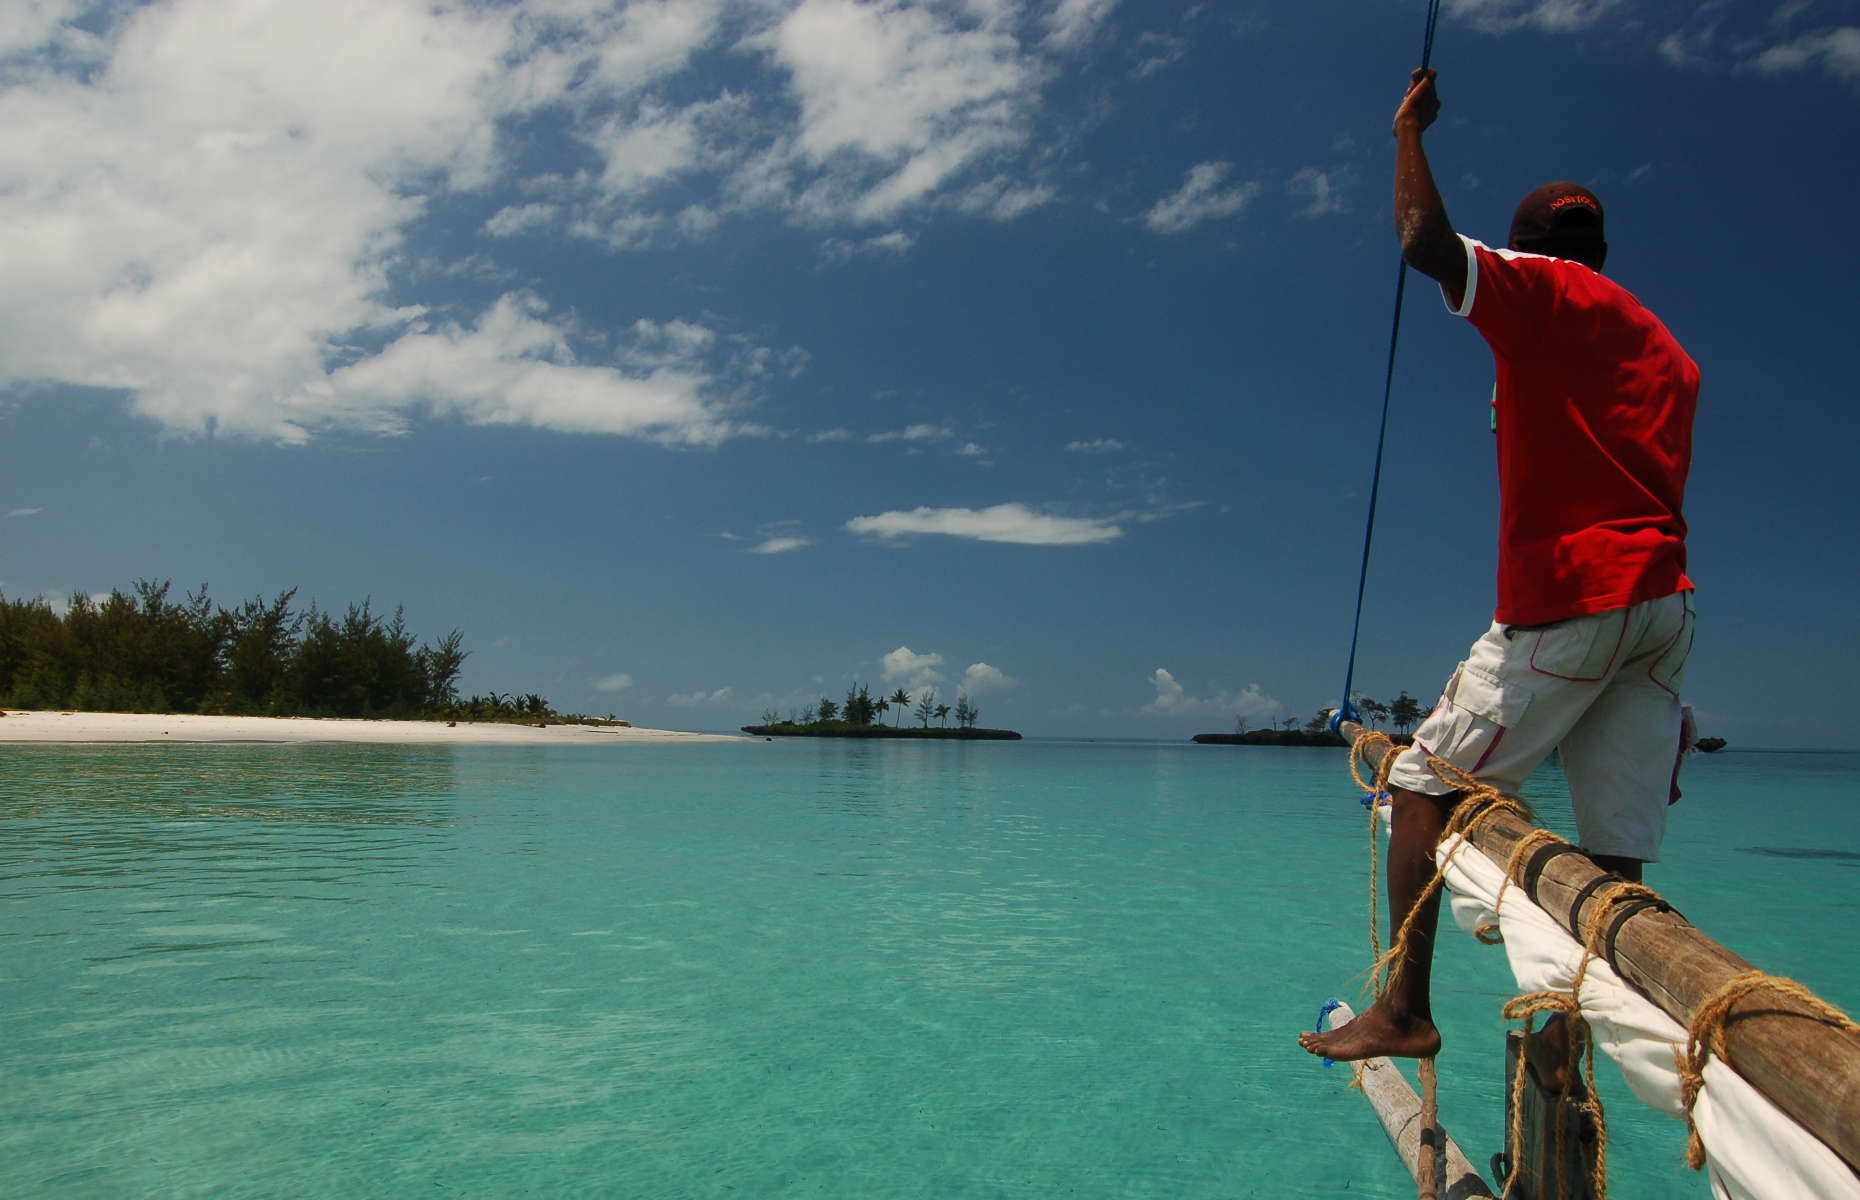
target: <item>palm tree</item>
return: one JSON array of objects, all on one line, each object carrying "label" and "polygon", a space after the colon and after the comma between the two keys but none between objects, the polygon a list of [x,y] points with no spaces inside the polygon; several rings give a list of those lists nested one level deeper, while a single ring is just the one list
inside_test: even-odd
[{"label": "palm tree", "polygon": [[889,699],[891,704],[900,711],[900,724],[904,715],[908,714],[911,699],[910,695],[900,687]]},{"label": "palm tree", "polygon": [[933,714],[938,718],[941,725],[945,728],[947,727],[947,718],[952,708],[946,703],[937,704]]},{"label": "palm tree", "polygon": [[874,708],[877,714],[882,718],[883,714],[890,708],[890,698],[882,697],[874,702]]}]

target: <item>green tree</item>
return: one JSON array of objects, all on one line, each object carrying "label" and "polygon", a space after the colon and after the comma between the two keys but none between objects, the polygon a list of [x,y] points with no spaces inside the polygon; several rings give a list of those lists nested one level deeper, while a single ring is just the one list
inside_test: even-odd
[{"label": "green tree", "polygon": [[818,722],[826,723],[835,721],[839,707],[831,700],[824,696],[819,699],[816,709]]},{"label": "green tree", "polygon": [[920,696],[915,710],[920,722],[920,726],[927,729],[929,721],[935,712],[935,693],[933,689],[926,689]]},{"label": "green tree", "polygon": [[959,692],[955,713],[960,728],[972,728],[979,719],[979,710],[970,700],[966,693]]},{"label": "green tree", "polygon": [[219,706],[230,712],[251,715],[274,712],[283,701],[282,691],[295,641],[304,619],[289,610],[297,589],[289,589],[269,602],[258,596],[243,603],[237,610],[221,612],[227,626],[225,669],[220,680]]},{"label": "green tree", "polygon": [[1408,733],[1425,715],[1419,702],[1404,690],[1390,706],[1390,716],[1395,730],[1399,733]]},{"label": "green tree", "polygon": [[911,696],[900,687],[889,698],[890,704],[898,713],[898,717],[894,724],[901,726],[902,719],[908,714],[912,700]]},{"label": "green tree", "polygon": [[940,703],[936,706],[935,715],[943,728],[947,728],[947,719],[951,711],[951,706],[945,703]]},{"label": "green tree", "polygon": [[871,725],[880,705],[872,699],[866,686],[862,684],[855,684],[848,692],[843,708],[844,719],[850,724],[863,727]]},{"label": "green tree", "polygon": [[1359,697],[1356,702],[1356,707],[1364,722],[1370,729],[1379,729],[1384,721],[1389,717],[1391,710],[1389,704],[1366,697]]}]

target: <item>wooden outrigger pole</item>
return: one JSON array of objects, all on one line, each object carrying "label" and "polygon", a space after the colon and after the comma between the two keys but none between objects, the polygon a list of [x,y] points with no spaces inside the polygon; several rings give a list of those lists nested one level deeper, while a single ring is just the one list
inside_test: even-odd
[{"label": "wooden outrigger pole", "polygon": [[[1380,1121],[1400,1161],[1415,1179],[1420,1200],[1490,1200],[1494,1195],[1458,1145],[1438,1124],[1437,1115],[1426,1113],[1420,1098],[1400,1073],[1391,1058],[1378,1057],[1351,1064],[1360,1068],[1359,1080],[1364,1095]],[[1337,1003],[1332,1013],[1332,1027],[1347,1023],[1354,1015],[1347,1004]]]},{"label": "wooden outrigger pole", "polygon": [[[1825,1014],[1782,992],[1763,989],[1731,1004],[1722,1023],[1726,1064],[1860,1175],[1860,1036],[1829,1023]],[[1683,1027],[1690,1028],[1694,1014],[1732,979],[1753,969],[1750,964],[1710,938],[1668,907],[1622,905],[1601,932],[1598,955],[1630,986]],[[1573,846],[1554,842],[1530,854],[1514,882],[1580,944],[1589,945],[1601,909],[1594,896],[1609,874]],[[1476,823],[1465,839],[1503,870],[1518,843],[1533,831],[1532,825],[1503,810]],[[1340,732],[1353,745],[1364,731],[1359,724],[1345,721]],[[1382,754],[1367,764],[1379,772]]]}]

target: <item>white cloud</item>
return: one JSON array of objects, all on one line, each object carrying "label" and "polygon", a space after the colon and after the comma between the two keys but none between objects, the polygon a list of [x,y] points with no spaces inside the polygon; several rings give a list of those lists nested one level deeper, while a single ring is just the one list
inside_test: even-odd
[{"label": "white cloud", "polygon": [[733,687],[726,686],[710,691],[699,690],[687,693],[675,693],[667,697],[666,704],[676,708],[720,707],[730,704],[734,698]]},{"label": "white cloud", "polygon": [[1173,674],[1164,668],[1158,667],[1153,673],[1150,680],[1155,690],[1155,699],[1137,711],[1144,715],[1170,717],[1218,717],[1230,719],[1241,716],[1251,721],[1285,711],[1283,704],[1260,691],[1256,683],[1238,691],[1217,692],[1203,697],[1191,696]]},{"label": "white cloud", "polygon": [[0,57],[39,47],[57,36],[61,26],[79,16],[83,7],[78,0],[28,0],[0,8]]},{"label": "white cloud", "polygon": [[1299,212],[1299,216],[1312,217],[1340,213],[1346,210],[1331,172],[1307,167],[1294,174],[1288,183],[1288,192],[1295,197],[1306,199],[1306,204]]},{"label": "white cloud", "polygon": [[[761,42],[787,74],[800,110],[800,124],[791,141],[749,164],[745,187],[765,193],[799,188],[798,206],[816,216],[837,215],[879,221],[909,204],[924,200],[986,156],[1024,143],[1039,74],[1037,65],[1023,56],[1013,36],[988,24],[964,29],[935,10],[908,6],[896,0],[860,4],[852,0],[801,0]],[[790,179],[798,169],[818,172],[811,180]]]},{"label": "white cloud", "polygon": [[829,263],[840,263],[859,258],[895,258],[904,256],[915,244],[915,237],[900,230],[861,240],[829,239],[821,245],[821,257]]},{"label": "white cloud", "polygon": [[784,553],[804,548],[812,544],[811,539],[795,536],[778,536],[768,538],[752,548],[747,552],[762,555],[771,555]]},{"label": "white cloud", "polygon": [[901,510],[850,519],[844,526],[849,532],[868,534],[887,539],[914,534],[934,534],[1011,544],[1056,546],[1094,544],[1115,540],[1123,535],[1121,526],[1104,519],[1062,517],[1039,513],[1020,503],[1006,503],[983,509],[919,507],[908,511]]},{"label": "white cloud", "polygon": [[1518,29],[1530,28],[1553,32],[1568,32],[1592,25],[1623,5],[1626,0],[1445,0],[1445,8],[1449,16],[1488,33],[1503,33]]},{"label": "white cloud", "polygon": [[1205,162],[1190,168],[1180,189],[1158,202],[1144,215],[1144,225],[1154,232],[1169,234],[1183,232],[1205,221],[1230,217],[1240,213],[1259,194],[1261,187],[1257,181],[1226,188],[1220,186],[1231,170],[1231,164],[1224,162]]},{"label": "white cloud", "polygon": [[497,237],[509,237],[542,230],[556,221],[560,209],[555,205],[544,202],[504,207],[487,220],[481,228],[486,235]]},{"label": "white cloud", "polygon": [[593,684],[595,690],[605,693],[615,693],[625,691],[632,688],[635,684],[633,677],[627,673],[618,673],[605,676],[595,680]]},{"label": "white cloud", "polygon": [[830,442],[840,442],[853,440],[857,435],[851,430],[842,426],[809,434],[806,440],[811,444],[816,444]]},{"label": "white cloud", "polygon": [[683,322],[637,322],[631,331],[634,340],[620,352],[628,369],[577,363],[566,327],[545,320],[546,307],[534,295],[505,294],[471,329],[452,324],[405,333],[374,355],[330,373],[326,382],[277,405],[278,426],[267,431],[283,437],[316,421],[384,432],[400,432],[413,409],[478,425],[526,425],[573,433],[630,435],[669,444],[710,445],[748,430],[726,418],[720,406],[706,398],[715,383],[703,357],[716,342],[710,330]]},{"label": "white cloud", "polygon": [[965,190],[955,199],[956,207],[965,213],[999,221],[1010,221],[1052,202],[1058,193],[1051,186],[1018,181],[1005,176],[999,176],[976,183]]},{"label": "white cloud", "polygon": [[955,436],[953,431],[946,427],[923,424],[913,424],[903,429],[869,435],[866,440],[875,444],[896,441],[912,441],[943,440]]},{"label": "white cloud", "polygon": [[883,655],[880,661],[882,682],[886,684],[904,684],[911,691],[940,684],[942,677],[939,668],[944,660],[938,653],[918,654],[906,646],[901,646]]},{"label": "white cloud", "polygon": [[973,696],[992,691],[1005,691],[1018,686],[1019,680],[984,662],[977,662],[968,666],[964,673],[959,690]]},{"label": "white cloud", "polygon": [[[92,39],[94,68],[72,70],[69,43],[13,71],[0,89],[0,165],[0,296],[0,383],[51,380],[128,392],[137,411],[171,428],[301,442],[322,427],[399,433],[419,410],[479,421],[704,443],[745,430],[719,418],[708,398],[718,380],[697,361],[634,372],[572,362],[566,327],[540,320],[540,304],[511,297],[433,330],[418,307],[395,307],[387,298],[406,235],[437,196],[487,187],[506,169],[497,152],[498,122],[562,100],[574,86],[626,93],[679,68],[714,33],[722,5],[691,0],[631,4],[620,17],[564,0],[521,8],[431,5],[418,0],[332,0],[312,6],[175,0],[132,9]],[[608,191],[637,190],[701,157],[703,129],[728,114],[722,99],[676,111],[646,103],[586,136],[604,155]],[[39,45],[73,6],[40,4],[0,19],[0,49]],[[511,236],[565,216],[554,202],[505,206],[484,225],[488,234]],[[689,207],[671,222],[689,230],[705,224]]]},{"label": "white cloud", "polygon": [[1752,61],[1757,69],[1773,73],[1803,69],[1818,64],[1829,73],[1849,81],[1860,80],[1860,27],[1837,27],[1766,49]]},{"label": "white cloud", "polygon": [[24,507],[12,509],[5,513],[5,519],[14,519],[25,518],[37,515],[44,511],[43,507]]},{"label": "white cloud", "polygon": [[1062,50],[1076,49],[1091,39],[1115,7],[1117,0],[1060,0],[1047,15],[1048,44]]},{"label": "white cloud", "polygon": [[1179,62],[1186,54],[1189,42],[1184,37],[1147,32],[1139,36],[1131,52],[1140,58],[1130,72],[1132,78],[1141,79],[1157,73]]},{"label": "white cloud", "polygon": [[1128,449],[1128,443],[1115,438],[1099,438],[1088,441],[1076,440],[1066,444],[1064,449],[1069,452],[1096,455],[1108,454]]},{"label": "white cloud", "polygon": [[966,442],[957,452],[960,456],[978,458],[985,458],[989,453],[986,448],[974,442]]}]

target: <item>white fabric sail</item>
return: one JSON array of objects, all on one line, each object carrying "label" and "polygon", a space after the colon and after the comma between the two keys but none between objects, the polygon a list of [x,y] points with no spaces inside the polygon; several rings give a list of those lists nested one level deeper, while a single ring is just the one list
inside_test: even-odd
[{"label": "white fabric sail", "polygon": [[[1704,1086],[1692,1113],[1707,1155],[1706,1172],[1713,1195],[1724,1200],[1860,1200],[1860,1181],[1841,1159],[1730,1068],[1713,1057],[1704,1070]],[[1440,844],[1436,861],[1444,863],[1453,919],[1466,931],[1497,923],[1510,966],[1521,992],[1572,990],[1584,948],[1484,854],[1471,845],[1454,854],[1460,839],[1453,835]],[[1678,1061],[1688,1041],[1685,1029],[1623,981],[1610,965],[1598,958],[1588,962],[1579,999],[1598,1048],[1618,1064],[1631,1090],[1643,1102],[1674,1117],[1683,1117]]]}]

